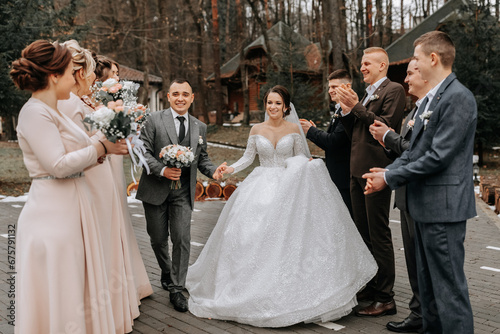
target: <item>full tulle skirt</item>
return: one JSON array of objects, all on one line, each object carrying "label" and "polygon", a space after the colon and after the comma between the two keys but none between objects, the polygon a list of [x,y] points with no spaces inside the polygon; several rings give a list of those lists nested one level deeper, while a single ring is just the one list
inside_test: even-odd
[{"label": "full tulle skirt", "polygon": [[311,161],[301,155],[286,159],[286,167],[257,167],[240,185],[227,202],[213,231],[196,262],[189,268],[186,285],[190,294],[189,309],[195,316],[234,321],[261,327],[283,327],[302,322],[331,321],[347,315],[357,303],[355,295],[378,271],[375,261],[361,238],[337,189],[333,183],[323,162],[319,159]]}]

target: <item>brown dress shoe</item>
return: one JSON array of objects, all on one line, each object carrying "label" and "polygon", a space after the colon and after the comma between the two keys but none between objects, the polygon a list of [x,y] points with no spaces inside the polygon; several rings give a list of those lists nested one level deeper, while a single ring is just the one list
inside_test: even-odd
[{"label": "brown dress shoe", "polygon": [[390,300],[392,301],[386,303],[378,302],[374,302],[368,306],[364,308],[362,308],[355,312],[357,316],[369,316],[373,317],[387,315],[393,315],[397,313],[396,305],[394,300]]}]

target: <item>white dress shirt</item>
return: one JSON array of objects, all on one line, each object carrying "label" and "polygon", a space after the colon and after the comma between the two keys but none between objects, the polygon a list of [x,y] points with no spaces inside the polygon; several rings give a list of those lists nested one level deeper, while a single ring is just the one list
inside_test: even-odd
[{"label": "white dress shirt", "polygon": [[174,123],[176,131],[177,136],[179,137],[179,133],[180,123],[179,119],[176,118],[179,116],[183,116],[185,119],[184,123],[186,132],[185,135],[189,134],[188,133],[189,124],[188,113],[186,113],[183,115],[178,114],[178,113],[171,108],[172,115],[174,119]]},{"label": "white dress shirt", "polygon": [[371,97],[379,87],[387,78],[387,76],[385,76],[379,80],[375,83],[367,87],[366,90],[367,95],[363,101],[363,106],[365,106],[367,104]]}]

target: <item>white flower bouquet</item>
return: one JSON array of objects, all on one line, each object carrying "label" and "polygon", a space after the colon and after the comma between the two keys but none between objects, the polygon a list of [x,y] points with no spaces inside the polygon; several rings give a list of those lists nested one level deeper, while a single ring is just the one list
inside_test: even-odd
[{"label": "white flower bouquet", "polygon": [[[185,146],[173,144],[163,147],[160,152],[159,155],[160,160],[168,167],[173,168],[177,168],[190,167],[192,162],[194,161],[194,155],[190,148]],[[180,180],[176,180],[171,183],[171,189],[178,189],[182,186]]]},{"label": "white flower bouquet", "polygon": [[119,82],[114,79],[107,79],[104,83],[100,82],[95,83],[93,96],[94,100],[100,104],[95,112],[86,116],[83,122],[101,131],[110,141],[115,142],[119,139],[124,139],[131,135],[135,135],[150,110],[143,105],[136,103],[139,84],[128,81],[123,81]]}]

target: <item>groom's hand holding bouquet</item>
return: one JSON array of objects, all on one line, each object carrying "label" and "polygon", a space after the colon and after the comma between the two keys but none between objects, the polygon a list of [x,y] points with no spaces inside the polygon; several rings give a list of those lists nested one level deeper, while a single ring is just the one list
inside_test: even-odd
[{"label": "groom's hand holding bouquet", "polygon": [[190,148],[182,145],[172,144],[162,148],[159,154],[160,161],[164,163],[167,167],[164,171],[164,176],[173,181],[171,184],[171,189],[179,189],[181,186],[180,175],[181,177],[181,168],[186,167],[190,167],[192,162],[194,161],[194,155]]}]

